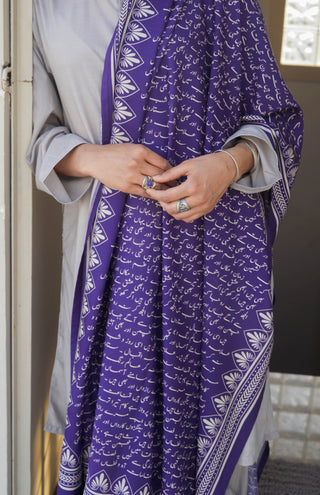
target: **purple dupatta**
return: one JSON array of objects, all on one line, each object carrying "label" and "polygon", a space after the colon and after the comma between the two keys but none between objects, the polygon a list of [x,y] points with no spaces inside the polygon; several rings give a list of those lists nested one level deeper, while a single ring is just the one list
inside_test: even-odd
[{"label": "purple dupatta", "polygon": [[75,296],[72,335],[72,380],[67,422],[61,460],[58,495],[157,495],[220,495],[224,493],[259,411],[273,342],[271,275],[272,266],[271,251],[279,223],[286,209],[300,154],[302,141],[301,112],[280,77],[271,52],[260,11],[255,0],[126,0],[106,58],[102,86],[102,143],[141,142],[166,158],[175,166],[184,160],[220,149],[228,137],[244,123],[262,126],[276,149],[283,178],[266,194],[245,194],[230,188],[211,213],[190,224],[176,221],[151,199],[128,195],[100,186],[92,207],[88,236]]}]

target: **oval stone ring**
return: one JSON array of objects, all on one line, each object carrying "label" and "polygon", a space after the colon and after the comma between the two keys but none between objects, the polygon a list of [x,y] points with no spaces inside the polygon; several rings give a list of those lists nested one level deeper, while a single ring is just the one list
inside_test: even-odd
[{"label": "oval stone ring", "polygon": [[142,183],[142,188],[146,189],[151,188],[155,188],[156,184],[156,182],[149,176],[145,176]]},{"label": "oval stone ring", "polygon": [[185,198],[184,198],[177,200],[177,205],[176,210],[177,208],[177,213],[185,212],[186,211],[190,210],[190,207],[189,207]]}]

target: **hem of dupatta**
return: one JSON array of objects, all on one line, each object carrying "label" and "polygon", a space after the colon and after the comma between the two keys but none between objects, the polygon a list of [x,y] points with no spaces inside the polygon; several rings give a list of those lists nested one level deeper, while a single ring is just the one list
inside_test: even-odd
[{"label": "hem of dupatta", "polygon": [[[261,405],[265,387],[264,385],[258,398],[254,406],[244,422],[244,423],[234,443],[231,454],[227,456],[224,467],[219,480],[212,491],[209,492],[208,495],[219,495],[225,492],[227,488],[235,468],[240,458],[243,449],[250,435],[252,429],[255,423]],[[263,466],[261,471],[262,473]]]}]

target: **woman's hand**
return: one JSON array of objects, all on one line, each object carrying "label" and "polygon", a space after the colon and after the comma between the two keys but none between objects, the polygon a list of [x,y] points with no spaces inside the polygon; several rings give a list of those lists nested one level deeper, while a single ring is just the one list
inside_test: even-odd
[{"label": "woman's hand", "polygon": [[[148,195],[159,202],[163,209],[176,219],[191,222],[212,211],[220,199],[238,174],[232,158],[225,153],[214,153],[188,160],[171,169],[164,172],[160,175],[152,177],[158,183],[167,183],[185,176],[187,179],[177,186],[164,191],[151,189],[147,190]],[[249,148],[240,142],[235,146],[228,150],[236,159],[239,165],[240,176],[251,169],[253,165],[253,155]],[[180,213],[177,212],[177,200],[185,198],[190,209]]]},{"label": "woman's hand", "polygon": [[[63,175],[82,177],[93,177],[112,189],[119,190],[123,192],[148,197],[146,190],[142,187],[143,179],[147,176],[154,176],[172,168],[168,161],[156,153],[144,146],[139,144],[126,143],[124,144],[111,144],[105,145],[81,144],[64,157],[55,168],[56,172]],[[156,187],[166,189],[171,186],[164,181]]]}]

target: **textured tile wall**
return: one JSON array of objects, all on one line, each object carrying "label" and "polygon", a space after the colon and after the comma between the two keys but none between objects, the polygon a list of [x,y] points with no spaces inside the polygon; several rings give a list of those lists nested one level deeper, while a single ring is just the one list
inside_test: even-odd
[{"label": "textured tile wall", "polygon": [[320,463],[320,377],[272,373],[271,372],[270,377],[272,401],[275,417],[277,421],[279,433],[279,438],[271,443],[271,456],[274,458],[280,458],[310,463]]}]

